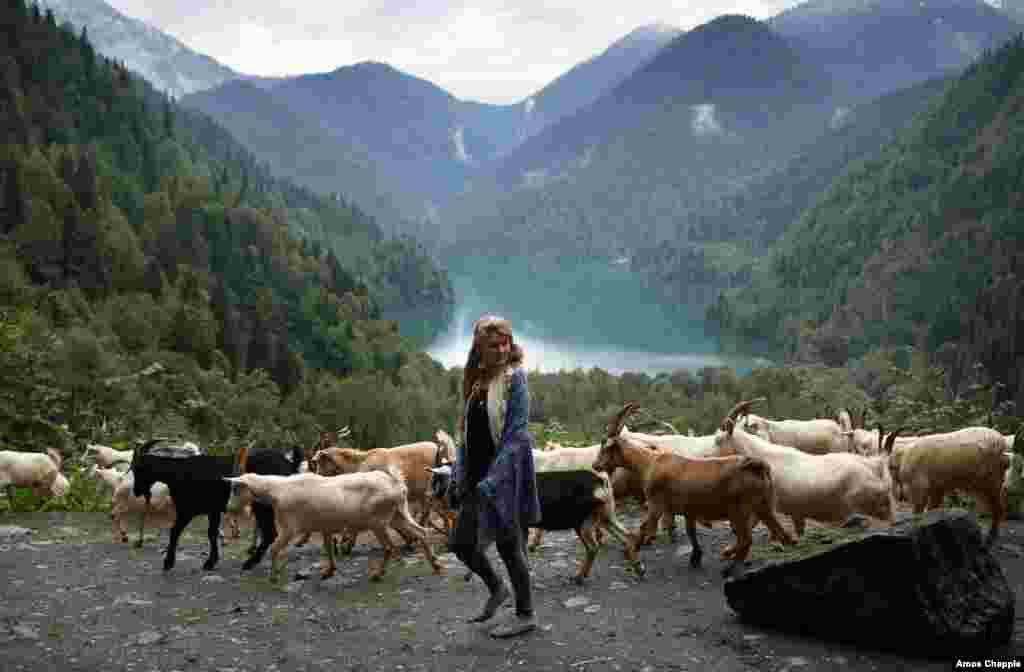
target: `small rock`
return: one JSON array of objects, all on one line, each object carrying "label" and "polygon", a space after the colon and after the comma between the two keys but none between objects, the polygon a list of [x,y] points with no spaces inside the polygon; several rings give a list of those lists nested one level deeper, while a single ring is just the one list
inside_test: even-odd
[{"label": "small rock", "polygon": [[167,638],[165,634],[150,630],[140,633],[135,641],[139,646],[148,646],[162,641]]},{"label": "small rock", "polygon": [[39,633],[37,624],[27,623],[21,623],[12,627],[11,628],[11,632],[17,636],[28,639],[39,639]]},{"label": "small rock", "polygon": [[1000,545],[1001,549],[1019,557],[1019,556],[1024,555],[1024,550],[1020,545],[1012,543],[1004,543]]},{"label": "small rock", "polygon": [[846,665],[848,662],[847,658],[840,656],[836,656],[829,659],[832,663],[840,665]]},{"label": "small rock", "polygon": [[624,582],[618,581],[613,581],[609,586],[609,590],[619,590],[628,589],[629,585]]},{"label": "small rock", "polygon": [[6,539],[33,535],[34,531],[30,529],[22,527],[9,525],[0,526],[0,539]]},{"label": "small rock", "polygon": [[747,641],[756,641],[765,637],[761,634],[747,634],[743,635],[743,639]]},{"label": "small rock", "polygon": [[591,614],[596,613],[601,610],[601,605],[591,605],[584,608],[583,611],[584,613]]},{"label": "small rock", "polygon": [[447,651],[447,647],[444,644],[440,644],[435,646],[430,650],[435,653],[444,653]]},{"label": "small rock", "polygon": [[201,579],[201,583],[216,583],[225,582],[226,580],[224,577],[216,575],[206,575]]},{"label": "small rock", "polygon": [[19,542],[14,548],[21,551],[27,550],[30,551],[38,552],[42,550],[31,544],[23,542]]},{"label": "small rock", "polygon": [[584,596],[576,596],[569,599],[563,602],[563,606],[570,609],[586,605],[590,603],[590,599]]},{"label": "small rock", "polygon": [[688,556],[692,554],[693,550],[693,546],[687,543],[685,544],[681,544],[677,549],[674,554],[675,559],[680,559]]}]

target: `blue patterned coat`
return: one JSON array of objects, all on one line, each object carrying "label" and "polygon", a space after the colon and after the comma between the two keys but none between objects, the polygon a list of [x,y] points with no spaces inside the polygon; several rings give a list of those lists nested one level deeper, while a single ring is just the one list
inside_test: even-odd
[{"label": "blue patterned coat", "polygon": [[[528,430],[529,400],[525,368],[511,366],[489,383],[487,402],[488,418],[496,454],[486,476],[477,486],[478,491],[490,506],[482,506],[479,519],[479,543],[486,543],[533,525],[541,520],[541,510],[537,487],[533,454],[533,440]],[[473,438],[469,433],[468,402],[463,409],[466,439],[458,445],[453,470],[453,479],[458,492],[464,492],[464,481],[466,474],[466,447]]]}]

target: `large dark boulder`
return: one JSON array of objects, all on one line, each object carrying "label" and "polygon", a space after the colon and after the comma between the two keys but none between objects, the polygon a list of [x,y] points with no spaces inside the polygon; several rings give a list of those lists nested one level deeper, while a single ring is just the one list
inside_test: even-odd
[{"label": "large dark boulder", "polygon": [[916,521],[909,517],[884,530],[874,530],[825,550],[794,559],[754,563],[741,575],[724,583],[727,604],[747,622],[914,655],[942,657],[989,653],[1008,643],[1012,635],[1015,615],[1015,598],[999,563],[984,544],[982,534],[972,515],[963,510],[929,512]]}]

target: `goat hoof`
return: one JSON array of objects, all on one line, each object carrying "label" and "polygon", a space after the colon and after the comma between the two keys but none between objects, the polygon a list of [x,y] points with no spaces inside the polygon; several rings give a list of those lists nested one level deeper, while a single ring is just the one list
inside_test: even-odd
[{"label": "goat hoof", "polygon": [[202,569],[205,571],[210,571],[214,569],[216,565],[216,562],[210,563],[212,562],[207,562],[202,565]]},{"label": "goat hoof", "polygon": [[580,586],[584,584],[585,577],[581,575],[577,575],[573,576],[572,581],[575,585]]},{"label": "goat hoof", "polygon": [[691,556],[690,562],[689,563],[691,568],[699,568],[701,564],[701,555],[694,552]]},{"label": "goat hoof", "polygon": [[252,569],[252,567],[254,567],[256,563],[251,560],[249,560],[242,564],[241,570],[246,571]]}]

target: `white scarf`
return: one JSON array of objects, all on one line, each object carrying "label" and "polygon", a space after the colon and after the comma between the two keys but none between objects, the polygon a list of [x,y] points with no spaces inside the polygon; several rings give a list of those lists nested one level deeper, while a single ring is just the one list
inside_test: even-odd
[{"label": "white scarf", "polygon": [[492,438],[496,450],[500,450],[502,437],[505,423],[508,399],[514,367],[509,365],[488,384],[487,395],[487,407],[489,424]]}]

